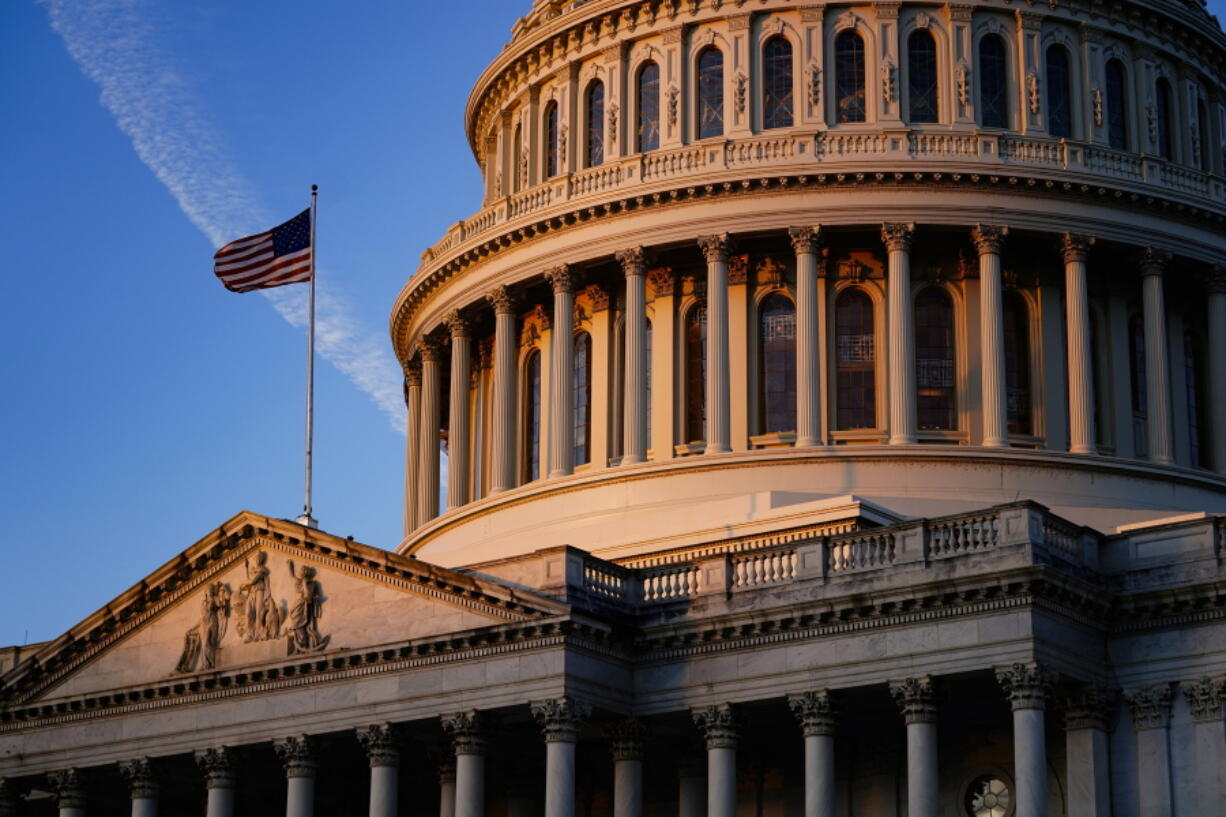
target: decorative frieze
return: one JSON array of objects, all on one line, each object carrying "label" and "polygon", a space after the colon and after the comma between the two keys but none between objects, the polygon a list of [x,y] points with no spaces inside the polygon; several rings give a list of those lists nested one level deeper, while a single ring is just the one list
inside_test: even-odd
[{"label": "decorative frieze", "polygon": [[927,675],[889,682],[889,691],[902,713],[907,724],[918,723],[937,723],[937,710],[932,677]]},{"label": "decorative frieze", "polygon": [[1009,231],[1008,226],[998,225],[978,224],[972,230],[972,240],[979,255],[990,254],[1000,254],[1002,250],[1004,241]]},{"label": "decorative frieze", "polygon": [[578,739],[578,733],[581,722],[591,715],[591,706],[584,702],[577,701],[567,696],[558,698],[548,699],[531,702],[529,706],[531,713],[541,727],[546,742],[558,742],[575,743]]},{"label": "decorative frieze", "polygon": [[1188,700],[1194,720],[1198,722],[1215,722],[1223,719],[1226,702],[1226,675],[1214,678],[1206,677],[1193,681],[1179,682],[1180,689]]},{"label": "decorative frieze", "polygon": [[398,767],[400,763],[400,752],[396,733],[391,723],[383,723],[356,729],[356,737],[366,754],[371,767]]},{"label": "decorative frieze", "polygon": [[1143,730],[1164,728],[1168,725],[1171,708],[1172,694],[1170,684],[1159,684],[1125,690],[1124,696],[1130,708],[1135,728],[1139,731]]},{"label": "decorative frieze", "polygon": [[147,757],[135,759],[118,763],[119,770],[129,790],[130,799],[157,799],[159,795],[159,787],[152,765],[151,759]]},{"label": "decorative frieze", "polygon": [[1106,731],[1113,715],[1118,701],[1118,691],[1098,684],[1085,684],[1082,688],[1066,697],[1064,706],[1065,724],[1067,730],[1086,729],[1097,729]]},{"label": "decorative frieze", "polygon": [[313,740],[308,735],[297,735],[273,741],[274,750],[284,769],[287,778],[315,778],[318,766]]},{"label": "decorative frieze", "polygon": [[837,718],[835,709],[828,690],[822,689],[787,696],[787,700],[789,707],[801,725],[804,736],[834,736],[837,731]]},{"label": "decorative frieze", "polygon": [[486,747],[483,729],[483,718],[478,710],[467,710],[441,716],[441,726],[451,742],[455,755],[484,755]]},{"label": "decorative frieze", "polygon": [[1020,663],[995,668],[996,679],[1009,699],[1014,711],[1030,709],[1037,710],[1044,710],[1051,691],[1053,679],[1049,670],[1042,665],[1034,662],[1026,663]]},{"label": "decorative frieze", "polygon": [[194,756],[197,765],[205,778],[206,788],[235,788],[236,778],[232,753],[228,747],[222,746],[197,751]]},{"label": "decorative frieze", "polygon": [[604,734],[609,743],[611,753],[614,761],[642,761],[644,756],[644,749],[648,734],[648,730],[645,724],[637,718],[626,718],[607,725],[604,729]]},{"label": "decorative frieze", "polygon": [[1095,237],[1089,235],[1069,233],[1064,233],[1062,237],[1061,250],[1064,263],[1085,263],[1090,248],[1095,242]]},{"label": "decorative frieze", "polygon": [[86,803],[85,784],[79,771],[75,768],[53,771],[46,773],[51,788],[56,795],[58,807],[62,812],[66,809],[85,809]]},{"label": "decorative frieze", "polygon": [[739,721],[731,704],[712,705],[692,710],[692,717],[695,724],[704,734],[707,749],[735,749],[738,743]]}]

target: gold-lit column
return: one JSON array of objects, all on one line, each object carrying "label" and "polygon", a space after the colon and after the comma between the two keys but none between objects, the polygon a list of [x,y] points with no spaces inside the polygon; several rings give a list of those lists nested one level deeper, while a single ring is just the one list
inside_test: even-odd
[{"label": "gold-lit column", "polygon": [[467,504],[470,450],[469,423],[469,401],[471,362],[471,330],[468,321],[462,317],[458,311],[452,311],[446,318],[451,337],[451,366],[448,441],[449,458],[447,508],[454,509]]},{"label": "gold-lit column", "polygon": [[419,457],[421,394],[421,366],[419,360],[411,360],[404,366],[407,414],[406,431],[406,472],[404,502],[404,536],[410,535],[417,526],[417,492],[419,487],[417,477]]},{"label": "gold-lit column", "polygon": [[729,346],[728,339],[728,259],[730,244],[728,234],[702,236],[698,241],[707,261],[707,350],[706,373],[706,435],[705,454],[730,452]]},{"label": "gold-lit column", "polygon": [[622,266],[626,282],[626,304],[624,332],[624,397],[622,466],[645,462],[647,454],[647,370],[646,347],[646,266],[643,247],[635,247],[617,254],[617,259]]},{"label": "gold-lit column", "polygon": [[1000,252],[1008,227],[993,225],[977,225],[971,233],[979,256],[980,284],[980,321],[981,327],[983,440],[982,445],[986,447],[1004,447],[1009,446],[1007,424],[1007,389],[1004,348],[1003,289]]},{"label": "gold-lit column", "polygon": [[572,383],[574,348],[573,326],[575,277],[569,265],[561,265],[544,273],[553,288],[554,300],[551,364],[550,411],[551,421],[549,455],[549,478],[565,477],[573,472],[574,444],[574,397]]},{"label": "gold-lit column", "polygon": [[1068,362],[1070,451],[1074,453],[1095,454],[1093,371],[1091,352],[1090,321],[1086,261],[1089,248],[1094,242],[1094,237],[1064,233],[1062,247],[1066,284],[1066,321]]},{"label": "gold-lit column", "polygon": [[425,338],[421,345],[422,374],[421,421],[419,429],[418,491],[417,522],[420,527],[438,516],[439,494],[439,460],[441,393],[441,372],[442,346],[436,338]]},{"label": "gold-lit column", "polygon": [[820,415],[820,385],[821,369],[819,353],[818,252],[820,244],[820,227],[791,227],[789,233],[796,255],[796,366],[797,428],[796,447],[816,446],[821,438]]},{"label": "gold-lit column", "polygon": [[515,403],[517,380],[515,301],[506,287],[499,287],[486,296],[495,311],[494,398],[491,443],[490,494],[498,493],[515,487],[515,454],[516,450]]},{"label": "gold-lit column", "polygon": [[914,233],[914,223],[885,223],[882,229],[882,239],[888,249],[888,317],[890,445],[914,444],[917,440],[916,427],[915,360],[909,252]]}]

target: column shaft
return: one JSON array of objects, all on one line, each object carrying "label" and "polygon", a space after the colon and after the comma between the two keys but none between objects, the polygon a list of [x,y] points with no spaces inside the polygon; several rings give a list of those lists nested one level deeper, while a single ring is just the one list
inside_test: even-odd
[{"label": "column shaft", "polygon": [[646,345],[646,269],[642,249],[637,248],[618,254],[626,278],[626,306],[624,332],[624,398],[622,464],[627,465],[645,462],[647,455],[647,368]]},{"label": "column shaft", "polygon": [[451,371],[448,440],[448,484],[447,507],[452,510],[468,503],[470,447],[469,430],[469,389],[471,369],[471,340],[468,323],[457,313],[452,313],[447,320],[451,333]]},{"label": "column shaft", "polygon": [[1147,387],[1149,446],[1149,459],[1154,462],[1168,464],[1174,461],[1172,439],[1170,377],[1168,345],[1166,325],[1163,276],[1167,255],[1148,250],[1141,264]]},{"label": "column shaft", "polygon": [[736,749],[729,747],[708,748],[708,786],[707,791],[708,817],[736,817]]},{"label": "column shaft", "polygon": [[916,408],[913,316],[909,259],[909,249],[914,229],[913,224],[885,224],[883,228],[883,238],[888,248],[888,321],[890,433],[889,443],[893,445],[914,444],[917,440],[916,430],[917,422]]},{"label": "column shaft", "polygon": [[728,318],[728,264],[729,240],[726,234],[699,238],[707,263],[707,350],[706,373],[706,435],[705,454],[730,452],[730,416]]},{"label": "column shaft", "polygon": [[1208,295],[1208,370],[1206,379],[1208,386],[1208,402],[1206,415],[1208,420],[1211,451],[1208,464],[1220,474],[1226,474],[1226,268],[1219,267],[1215,271]]},{"label": "column shaft", "polygon": [[454,817],[484,817],[484,756],[475,754],[457,754],[454,802]]},{"label": "column shaft", "polygon": [[614,765],[614,817],[643,817],[642,761],[638,759],[617,760]]},{"label": "column shaft", "polygon": [[206,817],[234,817],[234,788],[211,787],[207,791],[207,798]]},{"label": "column shaft", "polygon": [[804,817],[834,817],[835,813],[834,744],[834,735],[809,735],[804,738],[805,746],[805,776]]},{"label": "column shaft", "polygon": [[574,401],[573,376],[574,341],[572,328],[574,321],[574,283],[570,268],[564,266],[548,271],[547,276],[552,283],[554,292],[550,390],[550,419],[549,472],[550,479],[566,476],[573,472],[574,454]]},{"label": "column shaft", "polygon": [[1109,749],[1107,733],[1101,727],[1067,729],[1066,740],[1069,814],[1077,814],[1089,817],[1110,817],[1110,788],[1108,776]]},{"label": "column shaft", "polygon": [[1044,711],[1037,709],[1015,709],[1013,713],[1015,775],[1017,791],[1017,803],[1014,817],[1047,817],[1047,786]]},{"label": "column shaft", "polygon": [[1004,348],[1003,287],[1001,264],[1001,245],[1008,228],[981,224],[973,233],[979,256],[980,284],[980,321],[981,327],[983,440],[982,445],[986,447],[1005,447],[1009,445],[1007,419],[1007,383]]},{"label": "column shaft", "polygon": [[1136,770],[1138,813],[1144,817],[1172,817],[1171,778],[1168,728],[1171,709],[1172,692],[1169,684],[1159,684],[1125,691],[1125,696],[1131,712],[1136,734]]},{"label": "column shaft", "polygon": [[696,770],[683,771],[679,778],[678,788],[679,808],[678,817],[703,817],[706,813],[706,781],[702,774]]},{"label": "column shaft", "polygon": [[821,364],[819,355],[818,306],[818,230],[814,228],[790,228],[790,234],[796,254],[796,359],[797,428],[796,447],[816,446],[821,440],[820,408],[821,404],[820,390]]},{"label": "column shaft", "polygon": [[546,745],[547,756],[546,763],[545,817],[574,817],[575,811],[575,744],[567,741],[549,741]]},{"label": "column shaft", "polygon": [[486,297],[495,307],[494,391],[492,419],[490,486],[490,493],[497,493],[515,487],[515,458],[518,436],[515,425],[516,410],[515,401],[517,391],[516,326],[513,300],[505,288],[500,288]]},{"label": "column shaft", "polygon": [[422,350],[422,395],[421,399],[418,474],[419,487],[418,492],[417,521],[419,527],[438,516],[439,498],[439,457],[441,397],[440,350],[437,344],[429,343]]},{"label": "column shaft", "polygon": [[314,777],[299,776],[287,778],[287,800],[286,813],[287,817],[313,817],[314,811]]},{"label": "column shaft", "polygon": [[155,798],[150,798],[141,797],[131,799],[131,813],[132,817],[157,817],[158,813],[158,800]]},{"label": "column shaft", "polygon": [[411,363],[406,366],[406,403],[407,413],[406,436],[406,470],[404,504],[404,533],[406,537],[416,529],[418,523],[417,516],[419,482],[417,476],[419,460],[421,393],[421,375],[420,364]]},{"label": "column shaft", "polygon": [[1063,240],[1063,256],[1065,268],[1065,283],[1067,352],[1070,452],[1086,454],[1095,454],[1093,362],[1091,355],[1090,319],[1086,262],[1088,249],[1094,240],[1090,237],[1065,233]]},{"label": "column shaft", "polygon": [[937,724],[937,714],[932,679],[928,675],[891,682],[888,689],[903,713],[906,724],[907,746],[907,785],[908,817],[939,817],[939,788]]},{"label": "column shaft", "polygon": [[371,771],[370,786],[369,817],[395,817],[398,813],[398,789],[399,777],[398,768],[393,766],[372,766]]}]

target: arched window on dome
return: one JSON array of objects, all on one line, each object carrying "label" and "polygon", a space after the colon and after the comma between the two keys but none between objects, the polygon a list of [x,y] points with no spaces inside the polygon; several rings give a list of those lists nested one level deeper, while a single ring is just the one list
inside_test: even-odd
[{"label": "arched window on dome", "polygon": [[544,146],[544,172],[547,179],[556,176],[559,171],[559,124],[558,105],[556,101],[550,101],[545,107],[543,132]]},{"label": "arched window on dome", "polygon": [[1194,333],[1190,331],[1185,333],[1183,346],[1184,358],[1187,417],[1187,430],[1189,442],[1189,463],[1191,467],[1197,468],[1205,466],[1204,440],[1207,416],[1205,398],[1205,361],[1202,340]]},{"label": "arched window on dome", "polygon": [[638,121],[637,125],[636,146],[638,152],[649,152],[659,148],[660,138],[660,68],[655,62],[648,62],[639,69],[637,87],[636,106]]},{"label": "arched window on dome", "polygon": [[1024,297],[1011,291],[1004,294],[1003,303],[1004,342],[1006,380],[1007,423],[1009,434],[1031,435],[1033,431],[1031,384],[1030,312]]},{"label": "arched window on dome", "polygon": [[1128,133],[1128,112],[1126,71],[1120,60],[1112,59],[1106,64],[1106,116],[1109,146],[1115,149],[1127,151],[1129,142]]},{"label": "arched window on dome", "polygon": [[835,42],[835,74],[837,121],[841,123],[865,122],[866,118],[866,81],[864,41],[859,34],[851,30],[846,30],[837,35]]},{"label": "arched window on dome", "polygon": [[722,136],[724,132],[724,64],[722,52],[712,45],[704,50],[698,55],[696,77],[696,112],[697,138],[701,139]]},{"label": "arched window on dome", "polygon": [[763,47],[762,62],[763,75],[762,83],[763,129],[792,127],[793,123],[793,49],[789,39],[780,35],[769,38]]},{"label": "arched window on dome", "polygon": [[763,300],[758,309],[758,383],[759,431],[766,434],[792,431],[796,430],[796,309],[791,299],[781,293],[773,293]]},{"label": "arched window on dome", "polygon": [[875,394],[876,376],[874,311],[872,299],[860,288],[849,288],[838,297],[835,316],[836,332],[836,425],[839,430],[877,428]]},{"label": "arched window on dome", "polygon": [[1130,318],[1128,326],[1131,399],[1133,421],[1134,455],[1138,458],[1148,457],[1148,418],[1147,367],[1143,317],[1139,314],[1133,314]]},{"label": "arched window on dome", "polygon": [[1002,38],[995,34],[987,34],[980,40],[978,49],[979,73],[979,115],[981,124],[986,127],[1005,128],[1009,127],[1008,78],[1008,60],[1006,47]]},{"label": "arched window on dome", "polygon": [[518,192],[524,188],[523,169],[523,163],[521,158],[523,153],[522,124],[517,123],[514,130],[512,153],[513,171],[511,175],[512,185],[511,183],[511,193]]},{"label": "arched window on dome", "polygon": [[1052,45],[1047,48],[1045,58],[1048,131],[1052,136],[1067,138],[1072,136],[1071,68],[1068,51],[1062,45]]},{"label": "arched window on dome", "polygon": [[1170,85],[1165,78],[1159,78],[1156,83],[1155,96],[1155,111],[1157,138],[1156,150],[1159,156],[1167,160],[1174,159],[1172,135],[1172,97]]},{"label": "arched window on dome", "polygon": [[604,130],[605,124],[604,97],[604,84],[599,80],[595,80],[589,86],[586,94],[585,151],[585,167],[594,167],[604,163]]},{"label": "arched window on dome", "polygon": [[705,440],[706,402],[706,359],[707,337],[707,311],[705,302],[697,302],[687,311],[684,324],[684,340],[685,428],[686,440],[692,442]]},{"label": "arched window on dome", "polygon": [[523,447],[521,454],[521,482],[526,484],[540,478],[541,419],[542,402],[541,383],[541,356],[539,350],[533,349],[528,354],[525,360],[523,370],[522,409],[523,427],[520,437]]},{"label": "arched window on dome", "polygon": [[936,44],[933,35],[925,29],[916,29],[907,39],[908,57],[908,102],[910,123],[935,123],[939,120],[938,99],[938,73]]},{"label": "arched window on dome", "polygon": [[579,465],[589,462],[591,450],[591,394],[592,344],[590,335],[586,332],[581,332],[575,335],[572,363],[573,415],[573,464]]},{"label": "arched window on dome", "polygon": [[915,346],[918,428],[924,430],[952,430],[956,427],[954,310],[950,295],[941,287],[927,287],[914,300],[915,320]]}]

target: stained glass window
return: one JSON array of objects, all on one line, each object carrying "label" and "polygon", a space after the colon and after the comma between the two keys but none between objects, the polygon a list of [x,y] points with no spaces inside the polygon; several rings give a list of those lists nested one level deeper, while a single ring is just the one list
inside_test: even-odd
[{"label": "stained glass window", "polygon": [[937,53],[935,41],[930,31],[920,29],[913,32],[908,39],[908,85],[909,119],[910,123],[934,123],[938,121],[938,85]]},{"label": "stained glass window", "polygon": [[1167,159],[1173,159],[1172,140],[1171,111],[1172,105],[1170,85],[1163,77],[1156,82],[1155,109],[1157,130],[1157,151],[1160,156]]},{"label": "stained glass window", "polygon": [[940,288],[928,287],[915,298],[915,345],[918,425],[920,429],[950,430],[955,428],[955,365],[953,307],[949,294]]},{"label": "stained glass window", "polygon": [[698,138],[702,139],[724,135],[724,97],[723,54],[717,49],[712,47],[706,49],[699,55],[697,63],[697,121]]},{"label": "stained glass window", "polygon": [[547,104],[544,119],[545,175],[547,179],[556,176],[559,170],[558,113],[558,104],[552,101]]},{"label": "stained glass window", "polygon": [[1072,134],[1071,88],[1070,84],[1071,76],[1068,51],[1061,46],[1053,45],[1048,48],[1046,54],[1046,75],[1048,130],[1051,135],[1059,137],[1069,138]]},{"label": "stained glass window", "polygon": [[589,461],[591,445],[591,377],[592,347],[590,335],[585,332],[575,335],[572,368],[573,410],[573,461],[576,466]]},{"label": "stained glass window", "polygon": [[541,385],[541,357],[538,350],[530,351],[524,369],[524,404],[523,408],[524,428],[522,436],[524,444],[522,481],[526,483],[538,479],[540,475]]},{"label": "stained glass window", "polygon": [[638,75],[637,104],[638,119],[637,136],[637,151],[646,152],[658,149],[660,138],[660,67],[652,61],[643,66]]},{"label": "stained glass window", "polygon": [[699,441],[705,439],[706,398],[706,348],[707,318],[705,302],[693,306],[686,315],[685,332],[686,437],[690,441]]},{"label": "stained glass window", "polygon": [[796,310],[791,300],[784,295],[776,293],[765,299],[759,308],[758,347],[759,354],[758,369],[760,429],[762,433],[773,433],[796,430]]},{"label": "stained glass window", "polygon": [[595,81],[589,86],[586,97],[586,132],[585,167],[593,167],[602,164],[604,159],[604,91],[603,82]]},{"label": "stained glass window", "polygon": [[986,127],[1007,128],[1009,123],[1009,110],[1007,94],[1008,83],[1007,74],[1008,69],[1005,43],[998,35],[988,34],[981,39],[979,45],[979,94],[980,122]]},{"label": "stained glass window", "polygon": [[767,129],[792,127],[793,123],[793,52],[791,44],[785,37],[775,36],[768,40],[763,49],[763,127]]},{"label": "stained glass window", "polygon": [[837,428],[842,429],[876,428],[875,397],[875,342],[873,304],[871,298],[859,288],[846,290],[839,298],[835,315],[836,330]]},{"label": "stained glass window", "polygon": [[861,37],[853,31],[847,30],[837,35],[835,43],[835,60],[837,121],[841,123],[862,122],[866,120],[866,88],[864,43]]}]

